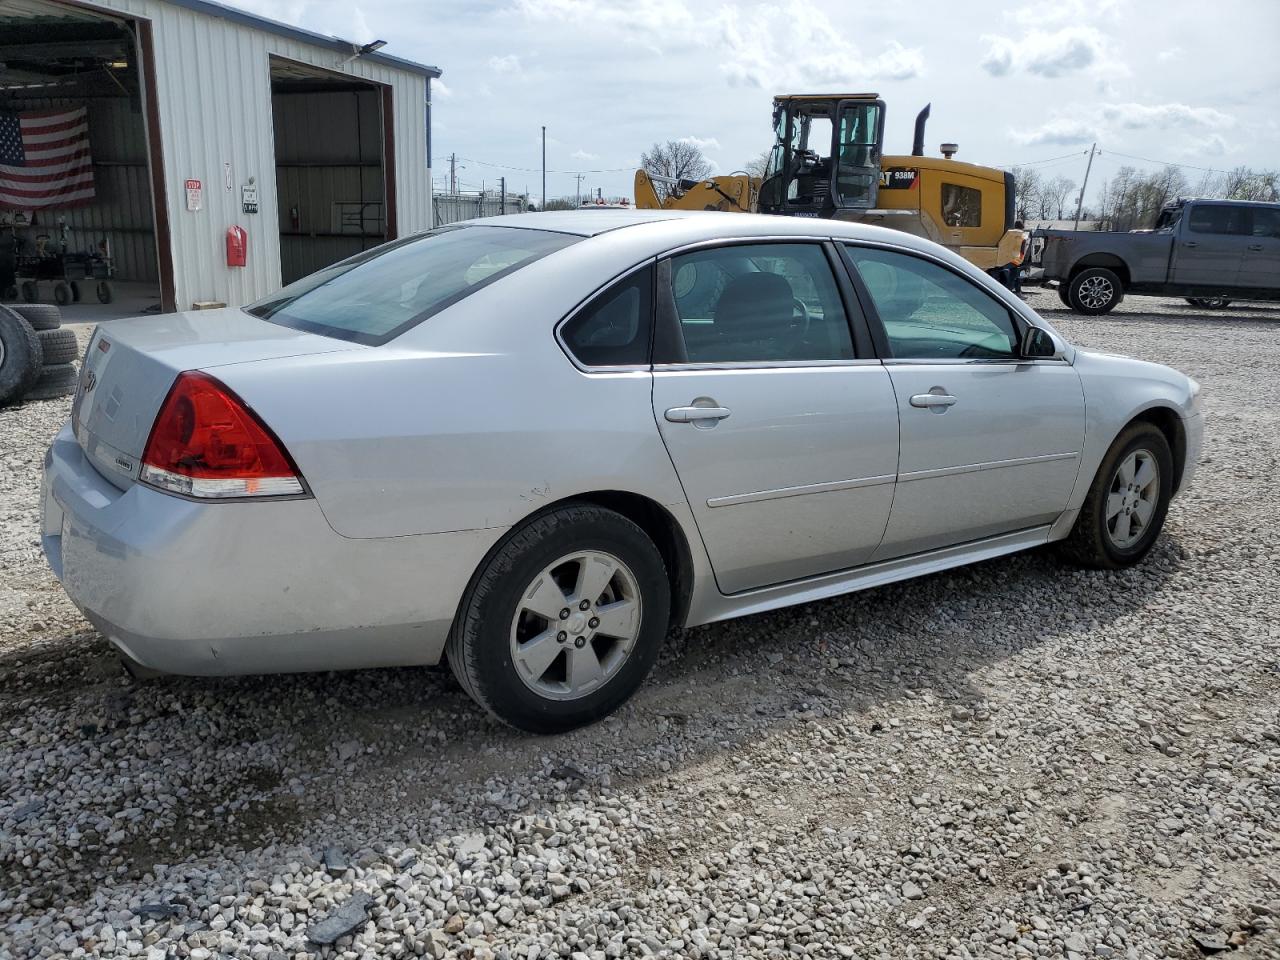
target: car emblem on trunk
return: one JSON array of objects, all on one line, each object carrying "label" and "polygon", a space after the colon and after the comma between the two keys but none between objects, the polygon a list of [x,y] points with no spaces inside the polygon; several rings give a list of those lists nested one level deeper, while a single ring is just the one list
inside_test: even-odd
[{"label": "car emblem on trunk", "polygon": [[92,369],[88,369],[85,374],[82,385],[82,395],[92,391],[96,385],[96,374]]}]

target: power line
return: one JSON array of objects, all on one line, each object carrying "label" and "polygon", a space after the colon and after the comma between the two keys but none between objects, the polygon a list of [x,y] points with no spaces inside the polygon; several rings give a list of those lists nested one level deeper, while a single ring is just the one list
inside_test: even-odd
[{"label": "power line", "polygon": [[[636,165],[616,168],[555,170],[549,169],[545,172],[551,174],[572,174],[610,173],[636,170]],[[459,156],[458,159],[488,167],[506,170],[530,173],[540,173],[542,168],[530,168],[497,164]]]},{"label": "power line", "polygon": [[1076,152],[1056,157],[1011,164],[1009,166],[1016,166],[1020,167],[1027,166],[1032,166],[1052,163],[1069,159],[1075,159],[1084,156],[1090,152],[1086,150],[1082,150]]},{"label": "power line", "polygon": [[1183,168],[1215,173],[1230,173],[1230,171],[1216,168],[1211,168],[1188,164],[1142,157],[1123,153],[1113,150],[1103,151],[1099,150],[1099,156],[1108,155],[1123,157],[1127,159],[1167,166],[1173,166]]}]

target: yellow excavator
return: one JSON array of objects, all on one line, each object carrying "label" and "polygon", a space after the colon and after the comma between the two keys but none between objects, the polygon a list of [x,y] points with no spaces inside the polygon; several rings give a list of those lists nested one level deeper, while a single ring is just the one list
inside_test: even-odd
[{"label": "yellow excavator", "polygon": [[[883,155],[885,103],[877,94],[780,95],[773,100],[774,144],[762,179],[741,172],[699,181],[658,178],[638,169],[635,175],[636,208],[718,210],[826,218],[875,224],[900,230],[941,243],[986,271],[1020,261],[1025,232],[1015,228],[1013,174],[955,160],[956,144],[942,144],[942,157],[924,157],[924,130],[931,110],[928,105],[917,115],[911,155]],[[667,184],[666,197],[660,197],[654,182]]]}]

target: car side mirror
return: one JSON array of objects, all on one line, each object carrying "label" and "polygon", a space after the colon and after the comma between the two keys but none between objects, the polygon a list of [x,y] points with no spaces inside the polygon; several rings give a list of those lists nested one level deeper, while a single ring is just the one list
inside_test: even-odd
[{"label": "car side mirror", "polygon": [[1036,326],[1029,326],[1022,337],[1020,356],[1025,359],[1060,359],[1062,355],[1054,338],[1048,331]]}]

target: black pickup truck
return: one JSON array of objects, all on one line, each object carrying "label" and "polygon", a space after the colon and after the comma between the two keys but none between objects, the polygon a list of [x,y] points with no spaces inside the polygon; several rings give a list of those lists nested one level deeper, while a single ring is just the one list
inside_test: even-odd
[{"label": "black pickup truck", "polygon": [[1181,200],[1165,205],[1152,229],[1127,232],[1104,232],[1047,230],[1036,234],[1044,240],[1035,265],[1043,267],[1045,280],[1058,280],[1061,300],[1076,312],[1093,315],[1107,313],[1121,301],[1126,292],[1187,297],[1188,301],[1220,305],[1232,299],[1280,300],[1280,203],[1214,200]]}]

